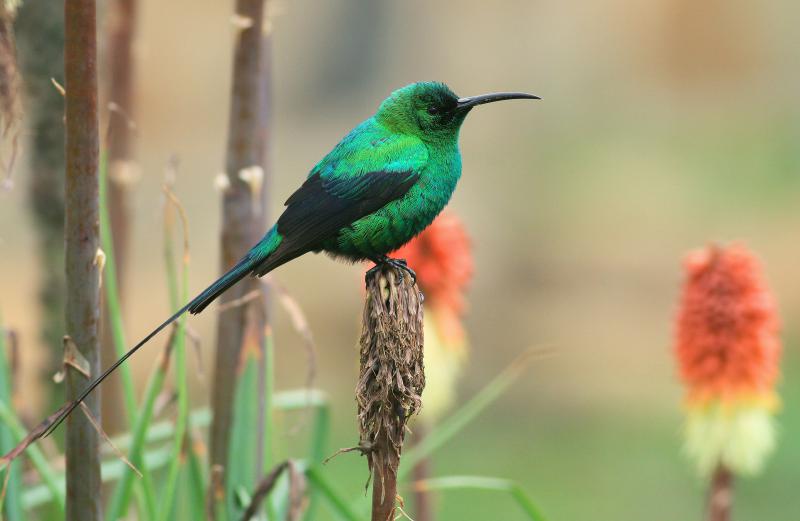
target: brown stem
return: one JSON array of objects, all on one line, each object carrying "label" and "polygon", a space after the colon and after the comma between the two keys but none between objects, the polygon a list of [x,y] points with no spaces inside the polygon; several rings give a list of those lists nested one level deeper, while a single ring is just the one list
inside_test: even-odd
[{"label": "brown stem", "polygon": [[[433,509],[432,498],[430,492],[421,488],[414,488],[414,521],[433,521]],[[431,459],[426,457],[418,462],[412,470],[413,482],[423,482],[431,477]],[[425,438],[427,434],[427,426],[421,422],[417,422],[413,429],[413,441],[414,445],[420,444]]]},{"label": "brown stem", "polygon": [[403,271],[386,266],[373,275],[367,274],[367,296],[364,310],[360,357],[360,378],[356,389],[361,447],[367,447],[367,459],[373,482],[372,521],[389,521],[394,520],[397,478],[407,421],[421,406],[421,395],[425,382],[423,363],[422,295],[412,278]]},{"label": "brown stem", "polygon": [[397,489],[397,470],[399,466],[399,454],[392,450],[392,445],[387,436],[383,435],[377,439],[372,452],[374,461],[372,471],[373,486],[372,499],[372,521],[393,521],[395,517]]},{"label": "brown stem", "polygon": [[729,521],[731,517],[731,512],[733,500],[733,473],[722,464],[719,464],[712,475],[710,487],[708,495],[707,516],[707,521]]},{"label": "brown stem", "polygon": [[109,73],[108,82],[108,100],[118,106],[122,114],[110,113],[110,128],[108,145],[109,178],[108,189],[110,217],[113,231],[113,239],[117,273],[121,287],[127,254],[130,216],[130,207],[124,169],[129,166],[132,159],[133,139],[132,117],[134,113],[133,98],[134,65],[132,48],[136,25],[136,0],[114,0],[110,16],[108,64]]},{"label": "brown stem", "polygon": [[[129,120],[133,115],[133,55],[132,48],[136,25],[136,0],[114,0],[110,8],[108,27],[107,80],[107,98],[125,112],[124,116],[113,112],[109,113],[108,154],[108,205],[111,227],[118,288],[121,299],[124,294],[125,272],[130,231],[131,213],[125,169],[129,169],[132,161],[133,133]],[[105,429],[109,432],[116,432],[124,428],[125,418],[120,414],[122,402],[121,380],[118,374],[112,374],[104,385],[103,413]],[[104,304],[102,318],[102,358],[112,360],[116,358],[107,305]]]},{"label": "brown stem", "polygon": [[[98,334],[99,310],[99,266],[96,258],[99,244],[97,82],[96,69],[96,13],[94,0],[65,0],[65,46],[64,50],[66,101],[65,263],[67,284],[66,331],[87,363],[91,376],[97,375],[100,368]],[[68,521],[92,521],[101,519],[99,435],[85,415],[72,415],[67,419],[66,438],[66,508]],[[66,366],[66,392],[69,399],[77,397],[88,382],[87,377],[70,366]],[[84,402],[94,416],[99,419],[100,393],[92,393]]]},{"label": "brown stem", "polygon": [[[266,37],[263,33],[264,0],[237,0],[235,12],[243,22],[235,44],[226,167],[229,185],[224,194],[221,245],[222,272],[226,271],[246,253],[265,231],[265,193],[261,184],[248,183],[240,177],[240,171],[259,166],[265,174],[266,112],[266,85],[263,54]],[[261,301],[229,309],[218,318],[214,385],[212,391],[213,420],[210,436],[210,464],[221,467],[223,473],[227,472],[230,440],[233,418],[236,372],[245,331],[251,326],[262,336],[264,329],[264,313],[247,313],[251,305],[263,306],[265,302]],[[225,293],[220,300],[222,304],[241,297],[259,286],[256,280],[248,279]],[[252,190],[258,190],[254,197]]]}]

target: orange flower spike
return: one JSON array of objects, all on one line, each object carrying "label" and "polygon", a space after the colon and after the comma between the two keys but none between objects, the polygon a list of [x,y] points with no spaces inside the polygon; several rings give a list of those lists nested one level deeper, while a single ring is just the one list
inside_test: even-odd
[{"label": "orange flower spike", "polygon": [[470,241],[461,220],[452,213],[444,212],[424,231],[390,256],[404,259],[417,275],[417,281],[425,296],[425,365],[427,380],[422,420],[428,422],[435,422],[455,401],[457,383],[466,360],[467,336],[461,321],[466,307],[465,291],[472,277],[474,268]]},{"label": "orange flower spike", "polygon": [[471,244],[463,225],[455,215],[444,211],[433,223],[414,239],[390,255],[392,258],[404,258],[416,273],[418,282],[429,301],[437,305],[442,304],[461,314],[465,305],[464,292],[473,275],[474,266],[471,251]]},{"label": "orange flower spike", "polygon": [[686,280],[678,318],[676,353],[682,378],[689,388],[689,401],[702,401],[718,398],[724,401],[770,396],[778,374],[778,364],[781,350],[778,335],[778,321],[775,305],[763,281],[757,260],[742,246],[735,245],[725,250],[715,246],[690,254],[685,261]]},{"label": "orange flower spike", "polygon": [[687,451],[697,462],[701,472],[706,473],[721,463],[740,473],[755,473],[775,444],[772,417],[777,401],[774,388],[778,376],[781,349],[776,305],[764,282],[758,261],[746,248],[738,244],[725,248],[713,246],[689,254],[684,263],[686,275],[677,320],[675,353],[681,378],[687,387]]}]

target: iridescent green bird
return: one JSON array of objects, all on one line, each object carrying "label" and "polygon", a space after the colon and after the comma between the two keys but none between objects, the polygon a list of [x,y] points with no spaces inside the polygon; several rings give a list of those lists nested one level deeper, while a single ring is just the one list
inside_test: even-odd
[{"label": "iridescent green bird", "polygon": [[458,146],[459,129],[470,110],[476,106],[502,100],[540,98],[526,93],[495,93],[459,99],[444,83],[421,81],[396,90],[382,103],[374,115],[356,127],[313,168],[305,182],[285,203],[286,208],[273,227],[238,263],[185,306],[148,335],[88,386],[81,396],[67,409],[49,431],[53,429],[107,376],[155,335],[187,311],[198,314],[224,292],[247,275],[262,276],[281,265],[309,252],[323,252],[352,261],[372,260],[377,265],[387,263],[409,270],[402,261],[387,258],[386,254],[402,246],[429,225],[447,204],[461,175],[461,158]]}]

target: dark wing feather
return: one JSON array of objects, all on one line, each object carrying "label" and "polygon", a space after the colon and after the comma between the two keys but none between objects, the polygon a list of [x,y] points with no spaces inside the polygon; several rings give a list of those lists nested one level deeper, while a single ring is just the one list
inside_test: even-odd
[{"label": "dark wing feather", "polygon": [[344,227],[378,210],[390,202],[404,196],[420,176],[412,171],[403,172],[391,171],[377,171],[347,178],[324,178],[317,173],[309,177],[304,183],[285,203],[287,207],[277,222],[278,231],[284,239],[279,248],[281,256],[295,257],[309,251],[319,249],[324,241],[334,236]]}]

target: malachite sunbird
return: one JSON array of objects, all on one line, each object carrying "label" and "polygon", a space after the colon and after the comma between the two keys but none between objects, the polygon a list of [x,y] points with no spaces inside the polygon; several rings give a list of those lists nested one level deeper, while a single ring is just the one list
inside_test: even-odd
[{"label": "malachite sunbird", "polygon": [[248,275],[261,277],[281,265],[307,253],[324,251],[334,257],[355,261],[369,260],[378,264],[389,263],[405,269],[403,262],[385,256],[410,240],[430,224],[448,202],[461,175],[461,157],[458,145],[459,130],[467,114],[476,106],[503,100],[540,98],[527,93],[505,92],[460,98],[441,82],[419,82],[398,89],[382,102],[376,113],[349,132],[311,171],[302,186],[290,196],[278,221],[266,234],[236,265],[149,334],[89,385],[47,431],[51,432],[105,378],[153,337],[187,311],[198,314],[224,292]]}]

